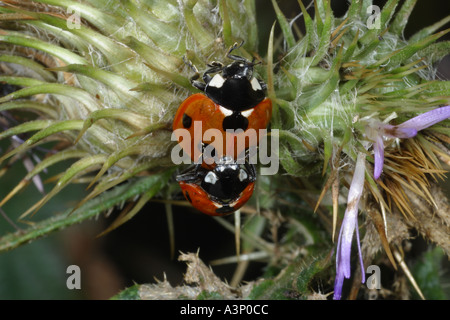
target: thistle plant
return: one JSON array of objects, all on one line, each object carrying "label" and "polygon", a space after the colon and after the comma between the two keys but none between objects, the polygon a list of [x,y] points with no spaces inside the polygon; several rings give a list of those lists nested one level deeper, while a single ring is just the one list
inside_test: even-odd
[{"label": "thistle plant", "polygon": [[[273,101],[272,132],[279,140],[280,169],[277,175],[260,177],[252,203],[240,210],[248,218],[237,239],[243,250],[238,256],[222,259],[245,267],[245,259],[256,258],[267,262],[267,273],[260,279],[239,287],[239,276],[228,285],[211,275],[208,282],[194,273],[205,269],[196,256],[183,257],[200,268],[189,266],[190,282],[201,289],[189,298],[323,298],[333,291],[335,299],[341,299],[344,280],[354,276],[350,297],[355,298],[365,279],[365,268],[384,257],[388,258],[392,268],[410,272],[402,257],[404,243],[415,231],[450,255],[449,208],[445,193],[439,189],[438,183],[450,161],[450,82],[438,79],[435,64],[450,52],[448,41],[436,42],[450,30],[441,30],[450,21],[449,16],[405,39],[404,30],[416,1],[407,0],[400,6],[398,0],[389,0],[377,15],[370,16],[372,1],[352,0],[345,16],[335,17],[327,0],[316,0],[311,11],[299,0],[299,12],[304,20],[306,32],[302,34],[282,13],[276,1],[272,1],[281,35],[275,36],[275,23],[268,37],[267,52],[257,52],[261,36],[256,25],[255,2],[251,0],[209,1],[202,0],[150,1],[45,0],[37,1],[4,0],[0,4],[0,81],[18,89],[0,98],[3,129],[0,138],[12,142],[0,157],[4,173],[13,163],[23,161],[28,171],[21,181],[0,201],[0,208],[31,184],[43,190],[41,178],[47,168],[71,158],[72,164],[54,178],[50,191],[23,213],[10,213],[21,221],[39,216],[39,210],[65,187],[73,183],[86,183],[88,194],[65,213],[36,223],[24,231],[4,235],[0,240],[1,250],[11,249],[46,234],[130,203],[104,233],[110,232],[132,218],[152,199],[163,199],[169,206],[180,194],[173,176],[180,168],[171,161],[171,121],[180,103],[189,95],[198,91],[189,82],[193,70],[184,61],[190,61],[200,70],[205,70],[207,62],[223,60],[228,48],[236,42],[245,41],[238,53],[250,60],[255,56],[262,62],[254,68],[267,85],[267,95]],[[141,298],[186,297],[185,287],[173,287],[165,281],[156,285],[140,286],[130,294]],[[316,281],[321,281],[327,290],[320,293]],[[409,277],[411,284],[420,292],[416,279]],[[218,218],[218,222],[233,230],[226,220]],[[263,236],[270,231],[273,242]],[[23,117],[24,111],[34,116]]]}]

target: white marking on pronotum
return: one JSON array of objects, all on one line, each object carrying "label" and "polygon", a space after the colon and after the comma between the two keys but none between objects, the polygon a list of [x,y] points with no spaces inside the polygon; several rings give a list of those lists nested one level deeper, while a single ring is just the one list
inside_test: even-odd
[{"label": "white marking on pronotum", "polygon": [[249,117],[254,110],[254,108],[251,108],[251,109],[241,112],[242,116],[246,117],[247,118]]},{"label": "white marking on pronotum", "polygon": [[210,172],[205,176],[204,181],[207,183],[214,184],[216,183],[218,179],[216,175],[216,174],[212,173],[214,172]]},{"label": "white marking on pronotum", "polygon": [[239,179],[241,182],[247,179],[248,177],[247,173],[243,170],[241,169],[239,173]]},{"label": "white marking on pronotum", "polygon": [[217,88],[221,88],[223,85],[225,81],[225,80],[221,75],[217,74],[209,81],[208,86]]},{"label": "white marking on pronotum", "polygon": [[230,110],[224,107],[220,106],[219,108],[220,110],[224,115],[225,116],[229,116],[233,114],[233,111]]},{"label": "white marking on pronotum", "polygon": [[255,92],[256,91],[262,90],[262,88],[258,80],[254,77],[253,77],[251,81],[252,88]]}]

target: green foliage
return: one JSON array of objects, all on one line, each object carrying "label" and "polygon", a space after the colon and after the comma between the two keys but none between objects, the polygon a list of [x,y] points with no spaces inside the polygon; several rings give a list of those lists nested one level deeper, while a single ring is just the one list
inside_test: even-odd
[{"label": "green foliage", "polygon": [[111,298],[111,300],[140,300],[139,291],[140,286],[139,284],[135,284],[135,285],[129,287],[123,290],[119,293]]},{"label": "green foliage", "polygon": [[318,275],[327,270],[330,266],[330,261],[324,252],[321,256],[315,257],[299,257],[283,269],[276,277],[272,277],[255,286],[252,291],[249,297],[251,299],[287,300],[292,299],[307,299],[314,293],[315,287],[311,284],[318,279]]},{"label": "green foliage", "polygon": [[424,295],[429,300],[447,300],[448,296],[445,291],[446,283],[448,283],[449,279],[447,275],[443,274],[442,267],[445,263],[446,258],[443,252],[440,248],[435,248],[426,252],[425,252],[421,258],[414,264],[412,271],[416,280]]}]

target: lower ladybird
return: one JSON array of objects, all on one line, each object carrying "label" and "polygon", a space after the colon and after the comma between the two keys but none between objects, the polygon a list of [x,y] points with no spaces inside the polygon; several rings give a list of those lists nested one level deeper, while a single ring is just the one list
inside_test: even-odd
[{"label": "lower ladybird", "polygon": [[249,200],[252,195],[256,178],[255,166],[248,163],[240,164],[231,157],[225,156],[218,161],[213,169],[209,169],[205,168],[200,165],[195,165],[183,173],[177,176],[177,180],[185,197],[195,208],[208,215],[216,216],[227,215],[239,209]]}]

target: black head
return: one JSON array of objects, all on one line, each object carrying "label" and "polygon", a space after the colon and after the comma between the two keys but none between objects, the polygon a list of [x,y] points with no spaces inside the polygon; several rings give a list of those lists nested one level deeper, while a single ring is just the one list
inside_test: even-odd
[{"label": "black head", "polygon": [[230,110],[238,112],[250,109],[259,104],[265,97],[265,84],[260,80],[253,77],[253,69],[254,63],[247,61],[236,61],[222,68],[221,72],[217,73],[211,78],[209,75],[203,76],[206,83],[204,90],[205,94],[216,103]]},{"label": "black head", "polygon": [[249,164],[239,164],[229,157],[223,157],[213,170],[207,172],[204,176],[201,182],[201,187],[211,196],[221,202],[226,203],[237,199],[242,192],[248,185],[256,180],[255,171],[253,166]]},{"label": "black head", "polygon": [[250,81],[252,77],[254,64],[253,62],[249,62],[244,60],[245,61],[236,61],[226,66],[222,69],[222,76],[224,79],[228,79],[232,78],[237,79],[245,79],[248,81]]},{"label": "black head", "polygon": [[235,43],[229,50],[226,57],[235,61],[225,66],[219,62],[213,62],[207,65],[210,67],[204,72],[202,77],[203,81],[199,81],[200,75],[196,67],[190,62],[185,60],[186,64],[194,70],[195,74],[191,79],[192,85],[202,91],[212,100],[219,105],[232,111],[239,112],[253,108],[261,102],[265,97],[266,84],[262,81],[253,77],[253,70],[256,63],[245,58],[231,53],[242,46],[244,42],[239,44]]}]

